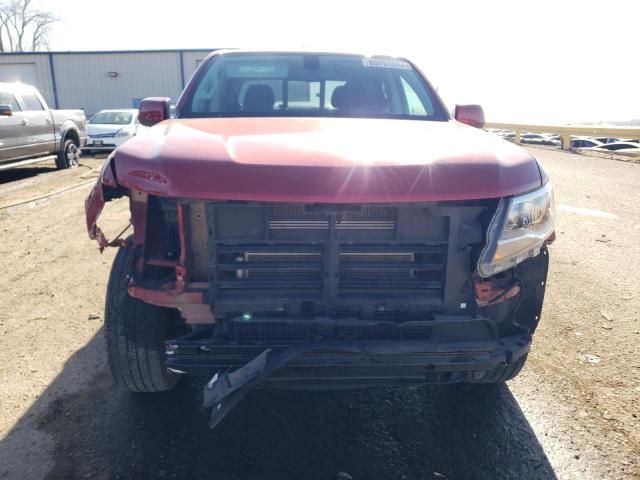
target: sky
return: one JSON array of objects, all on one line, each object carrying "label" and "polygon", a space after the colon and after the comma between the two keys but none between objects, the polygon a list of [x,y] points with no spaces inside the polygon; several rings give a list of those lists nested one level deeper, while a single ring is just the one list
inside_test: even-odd
[{"label": "sky", "polygon": [[547,122],[589,122],[640,119],[640,1],[636,0],[549,0],[525,1],[509,0],[387,1],[325,0],[318,2],[287,0],[231,0],[226,2],[194,0],[40,0],[40,7],[53,11],[61,20],[52,31],[50,48],[54,51],[241,47],[245,48],[306,49],[330,51],[354,51],[369,54],[387,54],[405,57],[416,63],[437,89],[447,104],[480,103],[488,121]]}]

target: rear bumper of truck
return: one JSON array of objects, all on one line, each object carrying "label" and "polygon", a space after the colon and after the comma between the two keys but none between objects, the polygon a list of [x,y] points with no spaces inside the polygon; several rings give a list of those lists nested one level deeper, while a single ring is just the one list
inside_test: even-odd
[{"label": "rear bumper of truck", "polygon": [[287,360],[264,379],[264,387],[330,389],[420,383],[480,382],[493,370],[517,361],[529,352],[532,335],[526,334],[499,337],[490,320],[479,318],[451,318],[437,319],[427,322],[409,322],[401,328],[384,327],[387,338],[377,338],[370,328],[368,338],[340,338],[340,333],[349,332],[348,328],[323,327],[329,333],[305,339],[265,336],[252,343],[232,335],[224,339],[182,340],[167,342],[167,366],[171,371],[209,378],[217,372],[232,371],[240,369],[268,349],[271,356],[286,356],[289,349],[292,353]]}]

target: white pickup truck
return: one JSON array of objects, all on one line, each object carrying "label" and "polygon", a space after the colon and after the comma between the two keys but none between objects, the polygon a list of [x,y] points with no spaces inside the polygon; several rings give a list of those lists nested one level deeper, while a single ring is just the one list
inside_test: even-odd
[{"label": "white pickup truck", "polygon": [[76,167],[79,163],[80,149],[85,145],[87,137],[86,118],[83,110],[50,110],[43,98],[35,87],[19,83],[0,83],[0,171],[18,166],[55,159],[56,166],[60,169]]}]

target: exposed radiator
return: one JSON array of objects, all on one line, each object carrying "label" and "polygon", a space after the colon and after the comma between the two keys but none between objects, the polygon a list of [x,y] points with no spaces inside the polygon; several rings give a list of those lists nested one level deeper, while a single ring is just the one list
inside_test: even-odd
[{"label": "exposed radiator", "polygon": [[420,305],[430,304],[434,308],[442,303],[447,259],[448,218],[431,216],[427,209],[398,206],[284,205],[211,205],[209,212],[212,282],[211,301],[217,311],[233,312],[235,308],[293,311],[311,310],[333,316],[344,307],[351,312],[354,304],[367,304],[368,319],[386,302],[395,302],[398,309],[409,303]]}]

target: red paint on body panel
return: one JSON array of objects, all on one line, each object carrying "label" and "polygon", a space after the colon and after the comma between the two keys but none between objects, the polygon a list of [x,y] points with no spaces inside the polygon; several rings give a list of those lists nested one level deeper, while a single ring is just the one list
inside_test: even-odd
[{"label": "red paint on body panel", "polygon": [[542,184],[537,162],[524,150],[492,135],[458,123],[403,120],[339,118],[212,118],[168,121],[154,127],[144,135],[135,138],[117,150],[115,160],[118,185],[162,196],[205,199],[321,203],[379,203],[477,199],[502,197],[535,189]]}]

